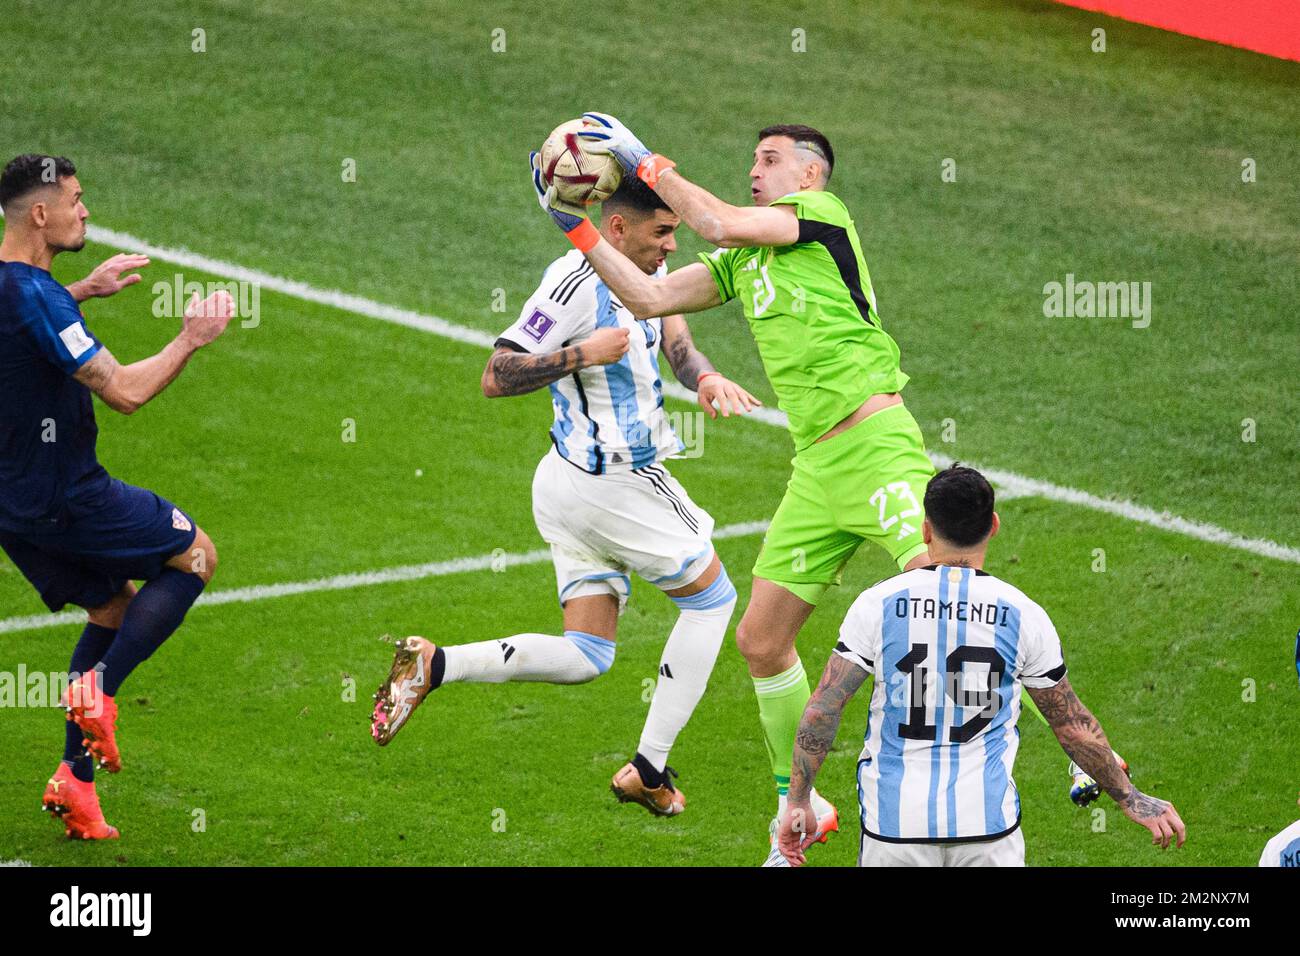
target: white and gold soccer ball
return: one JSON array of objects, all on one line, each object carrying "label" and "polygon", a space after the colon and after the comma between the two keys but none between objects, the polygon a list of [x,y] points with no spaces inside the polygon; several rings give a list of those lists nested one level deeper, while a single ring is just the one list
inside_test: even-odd
[{"label": "white and gold soccer ball", "polygon": [[604,201],[618,188],[622,177],[622,170],[618,162],[609,153],[599,150],[598,144],[592,144],[576,135],[579,130],[593,125],[582,119],[574,119],[561,124],[547,138],[540,151],[540,166],[544,186],[554,185],[559,200],[572,205],[583,206]]}]

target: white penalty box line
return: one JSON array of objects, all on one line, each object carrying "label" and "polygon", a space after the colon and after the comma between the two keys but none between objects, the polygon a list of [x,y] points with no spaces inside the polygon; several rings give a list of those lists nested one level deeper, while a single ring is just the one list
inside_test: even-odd
[{"label": "white penalty box line", "polygon": [[[123,232],[88,224],[87,237],[91,241],[221,277],[225,280],[254,283],[272,292],[483,348],[494,348],[495,336],[440,318],[336,290],[322,289],[300,282],[179,248],[159,246]],[[1031,496],[1090,509],[1197,539],[1285,562],[1300,564],[1300,549],[1265,539],[1249,538],[1211,524],[1194,521],[1125,500],[1115,500],[1003,470],[975,465],[997,486],[1000,500]],[[519,555],[489,555],[301,581],[206,593],[196,602],[201,605],[240,603],[298,594],[351,588],[487,569],[492,567],[529,564],[549,560],[549,551],[538,550]],[[0,619],[0,633],[50,627],[86,620],[82,611]],[[777,409],[758,408],[741,417],[774,427],[787,428],[787,417]],[[736,537],[766,531],[766,521],[731,525],[714,531],[717,538]],[[697,396],[677,383],[665,382],[663,391],[673,398],[694,404]],[[954,459],[932,451],[929,456],[938,468],[948,466]]]}]

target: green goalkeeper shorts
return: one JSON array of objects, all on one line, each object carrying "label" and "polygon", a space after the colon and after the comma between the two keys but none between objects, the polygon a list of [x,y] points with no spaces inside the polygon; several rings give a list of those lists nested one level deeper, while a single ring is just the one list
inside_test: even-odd
[{"label": "green goalkeeper shorts", "polygon": [[865,540],[883,547],[901,568],[926,549],[921,533],[924,491],[935,470],[926,453],[920,428],[903,404],[883,409],[831,439],[815,443],[796,454],[786,493],[772,520],[752,574],[781,585],[814,606],[830,585],[839,585],[843,567]]}]

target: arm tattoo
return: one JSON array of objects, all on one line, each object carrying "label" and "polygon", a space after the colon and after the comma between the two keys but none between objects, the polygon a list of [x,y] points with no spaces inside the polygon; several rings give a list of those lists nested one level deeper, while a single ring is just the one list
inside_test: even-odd
[{"label": "arm tattoo", "polygon": [[1056,686],[1043,689],[1027,688],[1031,697],[1049,723],[1066,753],[1083,770],[1095,779],[1117,804],[1133,807],[1137,798],[1150,799],[1133,788],[1127,776],[1115,759],[1109,742],[1099,723],[1073,690],[1067,678],[1063,678]]},{"label": "arm tattoo", "polygon": [[106,346],[92,358],[83,365],[74,375],[75,379],[90,388],[92,392],[101,395],[120,366],[118,362]]},{"label": "arm tattoo", "polygon": [[800,723],[796,737],[789,791],[790,799],[801,801],[809,796],[816,776],[833,743],[845,705],[866,679],[869,672],[834,653],[829,659],[818,686],[812,695]]},{"label": "arm tattoo", "polygon": [[488,369],[501,395],[510,396],[528,393],[550,384],[584,367],[582,345],[575,345],[557,352],[538,354],[516,352],[504,347],[498,348],[489,359]]},{"label": "arm tattoo", "polygon": [[681,319],[679,323],[673,324],[680,329],[671,336],[665,335],[665,350],[671,367],[679,382],[685,387],[693,391],[698,389],[698,381],[700,374],[715,370],[711,363],[695,346],[690,332],[685,320]]}]

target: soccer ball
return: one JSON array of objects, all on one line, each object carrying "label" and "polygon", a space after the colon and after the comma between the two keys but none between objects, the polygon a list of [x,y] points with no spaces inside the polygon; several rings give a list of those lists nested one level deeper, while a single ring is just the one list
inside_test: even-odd
[{"label": "soccer ball", "polygon": [[569,204],[582,206],[602,202],[616,190],[621,182],[622,170],[617,161],[606,152],[597,152],[595,146],[576,136],[578,131],[593,124],[580,118],[560,124],[548,137],[540,150],[540,162],[543,181],[546,186],[554,185],[559,199]]}]

